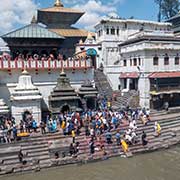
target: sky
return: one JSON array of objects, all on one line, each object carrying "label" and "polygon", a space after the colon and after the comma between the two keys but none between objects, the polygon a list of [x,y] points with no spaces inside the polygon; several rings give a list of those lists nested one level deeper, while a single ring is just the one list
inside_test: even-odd
[{"label": "sky", "polygon": [[[83,28],[93,31],[94,30],[94,26],[101,18],[105,16],[110,15],[118,16],[122,18],[128,18],[133,16],[136,19],[157,20],[157,15],[158,9],[156,5],[153,0],[61,0],[65,7],[70,7],[82,10],[86,13],[81,18],[75,26]],[[54,5],[55,0],[0,0],[0,10],[1,14],[0,19],[0,35],[6,33],[15,29],[23,26],[27,24],[31,21],[33,14],[35,14],[37,9],[51,7]]]}]

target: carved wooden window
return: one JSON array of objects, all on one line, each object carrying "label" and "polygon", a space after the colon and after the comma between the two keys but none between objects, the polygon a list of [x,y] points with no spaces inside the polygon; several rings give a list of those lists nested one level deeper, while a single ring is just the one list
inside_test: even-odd
[{"label": "carved wooden window", "polygon": [[179,57],[178,54],[175,58],[175,65],[179,65]]},{"label": "carved wooden window", "polygon": [[164,60],[164,65],[169,65],[169,57],[166,53],[165,55]]},{"label": "carved wooden window", "polygon": [[127,66],[127,60],[125,58],[123,61],[123,66]]},{"label": "carved wooden window", "polygon": [[159,60],[158,56],[154,56],[153,59],[153,64],[154,66],[158,66],[159,62]]}]

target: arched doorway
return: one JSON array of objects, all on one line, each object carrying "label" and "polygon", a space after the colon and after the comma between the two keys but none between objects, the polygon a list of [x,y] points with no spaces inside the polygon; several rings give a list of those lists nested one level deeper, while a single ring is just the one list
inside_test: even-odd
[{"label": "arched doorway", "polygon": [[92,110],[93,109],[95,108],[95,99],[93,98],[88,98],[87,101],[87,108]]},{"label": "arched doorway", "polygon": [[31,111],[25,110],[22,115],[22,120],[25,122],[27,122],[31,120],[32,118],[32,114],[29,112]]},{"label": "arched doorway", "polygon": [[64,105],[63,107],[62,105],[61,112],[62,113],[69,112],[70,111],[70,107],[68,105]]}]

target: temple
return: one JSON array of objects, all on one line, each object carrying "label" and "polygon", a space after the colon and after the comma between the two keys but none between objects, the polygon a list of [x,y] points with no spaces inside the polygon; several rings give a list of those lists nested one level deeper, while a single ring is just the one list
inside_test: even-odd
[{"label": "temple", "polygon": [[[59,111],[64,111],[65,104],[68,104],[69,110],[80,110],[81,106],[81,97],[77,94],[78,90],[85,81],[90,81],[94,87],[94,79],[95,57],[87,53],[83,56],[76,56],[76,46],[81,39],[83,42],[87,39],[94,39],[95,34],[85,30],[72,27],[80,18],[85,13],[78,10],[64,7],[61,1],[56,0],[53,7],[43,9],[39,9],[37,13],[37,17],[34,16],[29,24],[6,34],[2,35],[2,39],[6,42],[10,50],[10,56],[0,56],[0,92],[1,90],[0,99],[4,100],[0,105],[2,109],[9,110],[9,114],[13,116],[18,122],[22,119],[24,119],[26,115],[31,114],[36,120],[40,121],[41,118],[45,118],[47,114],[61,112]],[[68,81],[71,92],[77,100],[76,104],[71,104],[71,102],[66,100],[60,102],[59,100],[63,98],[64,93],[70,94],[67,89],[58,85],[59,79],[63,79]],[[32,87],[24,87],[23,84],[25,79],[33,82]],[[66,78],[63,74],[59,78],[59,73],[63,68],[66,73]],[[58,107],[54,109],[54,104],[58,98],[58,106]],[[21,73],[26,69],[28,73]],[[64,90],[61,95],[60,94],[60,90]],[[37,94],[39,94],[36,100],[33,98],[37,97]]]},{"label": "temple", "polygon": [[32,57],[34,56],[38,56],[42,55],[47,58],[48,54],[53,54],[56,58],[57,56],[57,51],[60,46],[65,38],[49,30],[43,26],[38,24],[35,18],[35,16],[34,15],[30,24],[22,28],[16,30],[12,32],[6,34],[2,36],[3,40],[7,43],[10,49],[13,59],[17,58],[18,56],[22,56],[27,59]]},{"label": "temple", "polygon": [[70,85],[70,81],[65,72],[63,70],[60,74],[60,77],[58,78],[56,87],[53,90],[53,91],[49,97],[49,102],[50,110],[53,114],[57,114],[61,112],[76,111],[80,111],[83,109],[80,109],[80,97],[78,97],[76,93],[74,88]]},{"label": "temple", "polygon": [[56,57],[60,54],[62,55],[64,59],[72,56],[75,52],[75,45],[81,39],[85,40],[89,33],[93,36],[95,36],[95,34],[87,31],[83,29],[79,29],[72,26],[80,19],[80,17],[85,13],[78,10],[70,8],[65,8],[61,1],[57,0],[53,7],[43,9],[39,9],[37,13],[37,20],[34,16],[30,24],[14,31],[6,34],[1,37],[8,45],[14,58],[20,54],[27,58],[28,57],[36,55],[47,56],[51,54]]}]

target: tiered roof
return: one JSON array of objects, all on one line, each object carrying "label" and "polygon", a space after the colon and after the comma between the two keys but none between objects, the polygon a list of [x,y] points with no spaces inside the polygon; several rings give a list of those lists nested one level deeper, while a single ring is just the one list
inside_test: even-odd
[{"label": "tiered roof", "polygon": [[46,28],[36,23],[35,18],[34,20],[34,16],[31,22],[32,23],[28,25],[11,32],[8,33],[2,36],[2,38],[40,38],[57,39],[64,39],[64,37],[50,30],[49,30]]},{"label": "tiered roof", "polygon": [[82,11],[70,8],[65,8],[63,4],[62,4],[60,0],[56,0],[54,7],[46,8],[38,10],[38,22],[40,22],[48,26],[48,28],[53,27],[59,28],[62,27],[69,27],[73,24],[75,24],[84,13]]}]

